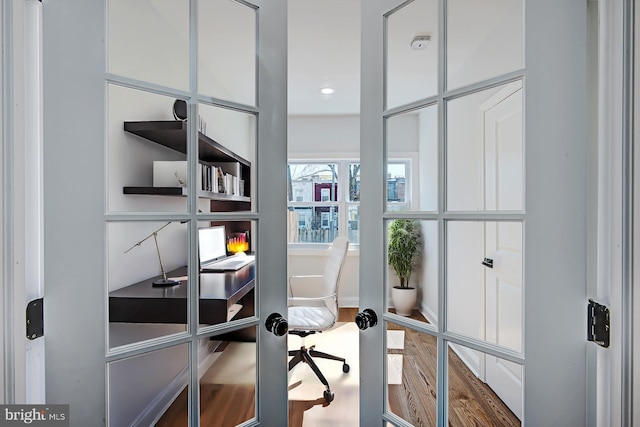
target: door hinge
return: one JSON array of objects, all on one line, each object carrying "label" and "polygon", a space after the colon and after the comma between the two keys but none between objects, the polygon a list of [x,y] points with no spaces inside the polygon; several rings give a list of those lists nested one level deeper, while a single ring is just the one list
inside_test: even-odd
[{"label": "door hinge", "polygon": [[609,347],[610,337],[610,313],[607,307],[596,302],[591,299],[589,299],[587,310],[587,339],[603,347]]},{"label": "door hinge", "polygon": [[38,298],[40,299],[33,300],[28,303],[26,310],[26,337],[31,340],[44,336],[43,302],[43,298]]}]

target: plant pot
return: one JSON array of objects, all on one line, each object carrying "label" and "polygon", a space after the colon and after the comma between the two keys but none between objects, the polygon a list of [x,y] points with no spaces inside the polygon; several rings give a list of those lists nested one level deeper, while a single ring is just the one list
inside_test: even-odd
[{"label": "plant pot", "polygon": [[393,305],[397,314],[404,316],[410,316],[412,312],[416,305],[417,297],[417,288],[411,287],[406,287],[394,286],[391,290],[391,297]]}]

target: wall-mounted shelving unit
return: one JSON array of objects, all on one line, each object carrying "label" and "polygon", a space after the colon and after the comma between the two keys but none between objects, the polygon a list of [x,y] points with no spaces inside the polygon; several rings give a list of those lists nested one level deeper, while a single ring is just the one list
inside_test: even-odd
[{"label": "wall-mounted shelving unit", "polygon": [[[187,122],[176,121],[132,121],[124,122],[124,130],[131,133],[186,155],[187,151]],[[243,194],[251,195],[250,181],[251,171],[251,163],[201,132],[198,132],[198,157],[200,162],[212,164],[221,163],[238,163],[240,174],[236,179],[242,179],[244,183]],[[150,187],[128,186],[123,188],[123,194],[135,195],[186,196],[188,190],[184,187]],[[198,197],[210,199],[213,201],[248,202],[252,201],[249,196],[234,195],[198,190]]]}]

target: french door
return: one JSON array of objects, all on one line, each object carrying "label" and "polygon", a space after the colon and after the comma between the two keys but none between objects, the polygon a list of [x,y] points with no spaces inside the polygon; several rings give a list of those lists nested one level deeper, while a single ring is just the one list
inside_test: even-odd
[{"label": "french door", "polygon": [[[72,425],[117,425],[114,417],[143,423],[151,419],[174,398],[165,386],[153,390],[154,382],[172,385],[175,394],[186,389],[185,409],[192,426],[200,424],[202,375],[210,350],[235,332],[254,337],[254,410],[245,421],[251,425],[286,425],[286,341],[265,331],[266,315],[286,310],[286,225],[284,216],[286,156],[286,6],[284,1],[80,1],[44,2],[44,163],[47,403],[71,403]],[[584,305],[585,301],[585,5],[570,1],[474,2],[473,14],[463,1],[371,0],[363,2],[361,156],[362,225],[360,306],[378,312],[379,322],[361,333],[361,426],[413,423],[389,404],[389,386],[403,380],[389,376],[403,349],[391,352],[389,331],[400,327],[435,341],[434,376],[427,381],[438,402],[430,422],[444,427],[457,406],[449,387],[453,355],[486,372],[487,363],[520,379],[520,419],[531,425],[585,425]],[[257,256],[254,293],[237,305],[254,309],[213,325],[202,322],[196,239],[198,228],[220,223],[250,233]],[[459,133],[483,126],[474,115],[489,97],[515,81],[522,85],[522,146],[508,146],[512,178],[500,189],[519,202],[490,208],[486,196],[489,159],[482,143]],[[391,220],[419,220],[427,262],[419,274],[424,320],[397,316],[387,295],[394,283],[386,261],[386,231]],[[110,293],[156,276],[164,269],[172,279],[187,282],[183,323],[110,322]],[[385,199],[386,161],[403,123],[414,122],[427,142],[420,144],[420,198],[405,212],[388,212]],[[216,204],[216,196],[200,197],[198,182],[202,133],[252,164],[241,200],[231,204]],[[185,152],[177,154],[124,131],[124,122],[179,121],[183,113],[172,114],[175,100],[186,101]],[[520,246],[521,291],[485,272],[491,259],[497,272],[502,260],[486,236],[508,235],[510,245]],[[124,187],[153,187],[153,162],[186,162],[186,176],[174,175],[183,197],[125,193]],[[395,53],[395,41],[410,48],[413,36],[427,36],[436,56],[407,62],[418,85],[402,90],[406,58]],[[486,22],[501,23],[514,47],[499,45],[505,35],[487,32]],[[243,43],[239,57],[225,55],[223,43]],[[521,319],[521,325],[494,323],[495,313]],[[490,281],[505,294],[485,304]],[[232,31],[249,28],[237,37],[208,34],[206,30]],[[463,41],[487,43],[474,57]],[[506,313],[491,307],[507,298]],[[487,58],[495,60],[489,69],[479,66]],[[474,307],[473,316],[463,316],[465,306]],[[158,289],[165,298],[172,287]]]},{"label": "french door", "polygon": [[[286,339],[267,332],[263,322],[269,313],[286,311],[286,222],[283,214],[286,198],[286,3],[282,0],[181,0],[177,1],[67,0],[44,2],[44,274],[46,282],[46,403],[70,404],[71,426],[146,425],[163,422],[162,415],[171,411],[181,425],[207,425],[207,417],[228,418],[228,425],[287,425]],[[198,228],[225,226],[224,238],[244,238],[257,257],[254,266],[236,275],[200,276],[197,244]],[[232,393],[241,393],[247,403],[242,414],[210,404],[214,395],[230,401]],[[243,358],[243,372],[209,368],[234,357]],[[240,288],[229,291],[227,278],[243,276]]]},{"label": "french door", "polygon": [[[586,425],[586,401],[584,312],[586,300],[586,6],[585,2],[508,0],[475,2],[459,0],[374,0],[362,2],[361,203],[361,232],[360,307],[377,312],[378,324],[361,332],[361,425],[461,425],[466,415],[482,425]],[[413,316],[398,316],[391,294],[397,277],[387,262],[386,232],[393,221],[416,221],[420,227],[421,251],[409,285],[419,290]],[[392,172],[388,165],[393,152],[412,144],[417,155],[420,179],[411,193],[420,195],[407,211],[393,212],[385,197],[385,181]],[[500,422],[479,416],[482,405],[492,404],[474,396],[465,381],[472,377],[503,408],[496,412]]]}]

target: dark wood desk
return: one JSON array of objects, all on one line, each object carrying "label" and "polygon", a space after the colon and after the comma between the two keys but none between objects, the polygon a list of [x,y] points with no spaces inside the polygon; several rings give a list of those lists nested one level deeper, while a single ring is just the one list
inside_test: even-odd
[{"label": "dark wood desk", "polygon": [[[157,276],[114,291],[109,293],[109,322],[138,323],[166,323],[187,324],[187,308],[188,280],[183,280],[179,285],[162,288],[152,286],[152,282],[161,276]],[[204,273],[200,275],[200,283],[199,324],[216,324],[226,322],[228,310],[244,297],[243,311],[254,310],[253,291],[255,280],[255,262],[235,272],[213,273]],[[167,277],[179,277],[187,275],[187,267],[182,267],[167,273]],[[238,318],[247,317],[239,314]]]}]

